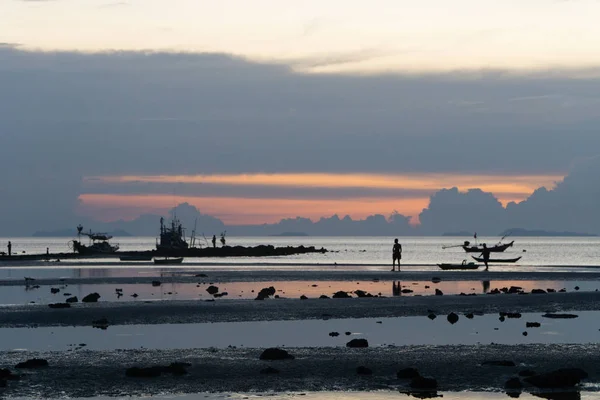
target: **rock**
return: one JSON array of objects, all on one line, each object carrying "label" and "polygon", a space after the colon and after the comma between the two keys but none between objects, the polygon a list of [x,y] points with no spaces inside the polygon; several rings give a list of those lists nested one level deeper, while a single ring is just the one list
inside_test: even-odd
[{"label": "rock", "polygon": [[507,292],[509,294],[515,294],[523,291],[522,287],[514,286],[510,286],[510,287]]},{"label": "rock", "polygon": [[427,317],[431,320],[434,320],[436,317],[437,316],[433,313],[429,313]]},{"label": "rock", "polygon": [[561,289],[557,292],[561,293],[565,293],[566,291],[566,289],[564,288]]},{"label": "rock", "polygon": [[501,312],[500,311],[500,316],[503,316],[510,319],[517,319],[522,317],[521,313],[520,313]]},{"label": "rock", "polygon": [[152,286],[155,287],[161,286],[161,282],[156,280],[155,280],[151,282]]},{"label": "rock", "polygon": [[435,294],[436,296],[440,296],[443,295],[443,292],[440,290],[436,288],[435,290]]},{"label": "rock", "polygon": [[522,389],[523,386],[519,378],[515,377],[513,377],[506,381],[505,386],[506,389],[513,390],[517,390]]},{"label": "rock", "polygon": [[15,367],[15,368],[26,369],[32,369],[48,367],[49,365],[47,360],[43,359],[34,358],[28,360],[24,362],[18,363]]},{"label": "rock", "polygon": [[548,293],[545,290],[541,289],[533,289],[531,292],[531,294],[543,294]]},{"label": "rock", "polygon": [[517,365],[512,361],[508,360],[489,360],[487,361],[482,362],[482,365],[498,366],[509,367],[513,367]]},{"label": "rock", "polygon": [[437,283],[441,282],[441,278],[437,277],[432,277],[431,282],[433,283]]},{"label": "rock", "polygon": [[467,313],[469,314],[465,314],[465,317],[469,319],[473,319],[474,318],[474,314],[472,313]]},{"label": "rock", "polygon": [[353,339],[347,343],[346,346],[346,347],[353,348],[367,348],[368,346],[368,341],[365,339]]},{"label": "rock", "polygon": [[70,308],[71,306],[71,304],[67,303],[52,303],[47,305],[50,306],[48,307],[55,309]]},{"label": "rock", "polygon": [[369,368],[362,366],[358,366],[360,367],[357,367],[356,371],[358,375],[372,375],[373,373],[373,371]]},{"label": "rock", "polygon": [[502,292],[497,288],[492,289],[489,293],[490,294],[499,294]]},{"label": "rock", "polygon": [[89,294],[82,299],[82,302],[87,303],[93,302],[97,302],[98,300],[101,296],[97,293],[93,293]]},{"label": "rock", "polygon": [[125,373],[127,377],[142,378],[150,378],[159,377],[161,374],[161,367],[147,367],[143,368],[137,367],[126,368],[126,373]]},{"label": "rock", "polygon": [[66,302],[69,303],[77,303],[78,301],[78,300],[77,296],[72,296],[74,297],[70,297],[66,299]]},{"label": "rock", "polygon": [[260,370],[260,373],[263,374],[277,374],[280,372],[279,370],[269,366],[265,368]]},{"label": "rock", "polygon": [[518,375],[522,377],[528,377],[533,376],[538,374],[535,371],[527,369],[524,370],[520,371],[519,371]]},{"label": "rock", "polygon": [[287,351],[277,348],[269,348],[265,350],[264,350],[258,359],[263,360],[277,360],[294,359],[295,357],[287,352]]},{"label": "rock", "polygon": [[526,327],[528,328],[532,328],[539,327],[542,325],[538,322],[526,322]]},{"label": "rock", "polygon": [[357,290],[353,292],[360,298],[365,297],[373,297],[373,295],[369,293],[362,290]]},{"label": "rock", "polygon": [[211,285],[205,289],[211,295],[213,295],[219,292],[219,288],[215,286]]},{"label": "rock", "polygon": [[52,294],[55,294],[60,292],[60,289],[58,288],[51,288],[50,290]]},{"label": "rock", "polygon": [[398,379],[413,379],[420,376],[420,375],[417,369],[413,368],[406,368],[399,370],[396,375]]},{"label": "rock", "polygon": [[525,381],[539,388],[555,388],[572,387],[578,384],[583,379],[587,378],[588,374],[583,370],[578,368],[566,368],[564,369],[560,369],[547,373],[532,376],[525,378]]},{"label": "rock", "polygon": [[430,390],[433,389],[437,389],[437,382],[435,379],[426,377],[419,376],[414,378],[413,378],[409,386],[414,389],[426,389]]},{"label": "rock", "polygon": [[107,329],[109,325],[109,321],[105,318],[103,318],[96,320],[92,321],[92,327],[100,329],[105,330]]},{"label": "rock", "polygon": [[574,289],[576,291],[577,291],[581,288],[579,286],[575,286]]},{"label": "rock", "polygon": [[276,290],[273,286],[269,286],[271,287],[261,289],[258,294],[256,298],[256,300],[263,300],[271,296],[275,295],[276,291]]},{"label": "rock", "polygon": [[334,293],[332,297],[335,298],[351,298],[351,297],[347,292],[343,291],[339,291],[335,293]]},{"label": "rock", "polygon": [[410,289],[402,289],[401,292],[402,293],[408,294],[409,293],[413,293],[414,291]]},{"label": "rock", "polygon": [[579,316],[574,314],[558,313],[545,313],[547,314],[543,314],[542,317],[554,319],[571,319],[576,318]]},{"label": "rock", "polygon": [[328,299],[331,297],[324,295],[322,295],[318,298],[321,299]]},{"label": "rock", "polygon": [[459,320],[459,316],[456,314],[452,312],[447,316],[448,323],[449,321],[451,324],[455,324]]},{"label": "rock", "polygon": [[346,337],[347,336],[351,335],[351,332],[347,331],[345,333]]},{"label": "rock", "polygon": [[505,320],[505,316],[500,316],[499,319],[499,321],[504,322]]},{"label": "rock", "polygon": [[0,382],[3,381],[12,380],[10,381],[20,380],[21,377],[22,376],[13,374],[9,369],[0,369]]},{"label": "rock", "polygon": [[526,331],[525,331],[521,334],[524,336],[528,336],[528,332]]},{"label": "rock", "polygon": [[339,336],[339,333],[337,332],[330,332],[329,335],[331,337],[335,337]]},{"label": "rock", "polygon": [[547,290],[547,293],[555,293],[556,291],[557,290],[550,288],[545,289]]}]

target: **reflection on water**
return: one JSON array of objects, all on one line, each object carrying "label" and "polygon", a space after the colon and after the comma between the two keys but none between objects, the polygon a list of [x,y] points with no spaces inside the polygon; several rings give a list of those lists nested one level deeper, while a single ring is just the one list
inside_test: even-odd
[{"label": "reflection on water", "polygon": [[[552,289],[556,291],[564,288],[568,291],[595,291],[600,285],[598,281],[444,281],[437,283],[426,281],[276,281],[250,282],[230,282],[222,283],[210,281],[206,278],[199,277],[195,283],[177,283],[173,277],[157,277],[162,286],[154,287],[150,283],[140,284],[128,284],[122,283],[100,284],[45,285],[39,286],[33,281],[29,285],[17,286],[3,286],[0,291],[0,305],[19,305],[34,302],[38,304],[61,302],[68,296],[76,296],[80,299],[90,293],[96,292],[101,295],[100,302],[150,301],[155,300],[204,300],[213,298],[205,289],[210,285],[216,285],[221,293],[226,292],[227,296],[219,297],[219,301],[231,299],[254,299],[258,291],[264,287],[274,286],[278,297],[298,299],[303,295],[309,298],[317,298],[323,295],[329,296],[338,291],[345,291],[356,297],[355,291],[360,290],[374,295],[387,297],[398,296],[423,296],[434,295],[437,288],[446,295],[469,294],[479,294],[488,293],[492,290],[517,285],[528,293],[533,289]],[[123,296],[118,296],[116,288],[123,289]],[[51,288],[60,289],[58,293],[51,293]],[[137,298],[130,297],[135,293]]]},{"label": "reflection on water", "polygon": [[[526,313],[518,318],[508,317],[500,319],[498,314],[459,316],[459,321],[451,325],[444,314],[432,320],[424,316],[415,317],[281,321],[261,321],[217,323],[144,325],[128,325],[110,326],[105,330],[89,327],[0,328],[0,350],[26,349],[34,351],[53,350],[72,350],[77,343],[87,343],[86,349],[97,350],[134,349],[142,347],[152,349],[176,349],[239,346],[254,348],[277,346],[296,347],[342,347],[352,338],[359,337],[368,339],[370,347],[393,345],[434,345],[517,344],[569,344],[596,343],[600,338],[599,311],[575,312],[580,317],[567,320],[546,318],[538,313]],[[527,328],[526,322],[538,322],[542,326]],[[330,332],[339,332],[340,336],[329,336]]]}]

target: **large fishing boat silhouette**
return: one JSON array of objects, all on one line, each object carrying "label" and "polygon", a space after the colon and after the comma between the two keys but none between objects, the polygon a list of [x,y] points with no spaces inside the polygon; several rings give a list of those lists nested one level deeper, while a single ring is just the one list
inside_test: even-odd
[{"label": "large fishing boat silhouette", "polygon": [[[86,255],[95,254],[108,254],[117,252],[119,248],[119,244],[110,244],[108,241],[114,237],[106,233],[95,233],[90,230],[89,233],[83,232],[83,226],[78,224],[77,228],[78,236],[78,240],[72,240],[71,244],[74,251],[80,254]],[[81,240],[81,235],[88,236],[89,240],[89,245],[84,245]]]}]

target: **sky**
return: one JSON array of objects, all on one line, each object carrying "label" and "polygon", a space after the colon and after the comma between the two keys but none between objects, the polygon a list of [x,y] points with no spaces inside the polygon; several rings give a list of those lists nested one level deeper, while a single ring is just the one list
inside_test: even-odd
[{"label": "sky", "polygon": [[293,1],[101,0],[0,0],[0,166],[5,175],[0,201],[0,233],[64,227],[84,217],[102,221],[131,220],[147,213],[165,214],[178,203],[187,202],[229,224],[261,224],[301,216],[315,220],[336,214],[360,218],[397,211],[417,223],[439,190],[455,187],[462,192],[476,187],[492,194],[502,206],[526,201],[540,186],[553,190],[579,161],[599,155],[600,29],[595,17],[600,14],[600,0],[474,1]]}]

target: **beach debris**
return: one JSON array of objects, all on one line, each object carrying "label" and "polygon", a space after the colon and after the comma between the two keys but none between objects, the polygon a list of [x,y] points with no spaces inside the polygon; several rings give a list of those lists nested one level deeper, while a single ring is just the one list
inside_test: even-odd
[{"label": "beach debris", "polygon": [[157,280],[153,280],[151,283],[153,287],[156,287],[161,286],[161,282]]},{"label": "beach debris", "polygon": [[100,329],[105,330],[107,329],[109,325],[109,321],[105,318],[103,318],[96,320],[92,321],[92,327]]},{"label": "beach debris", "polygon": [[82,302],[88,303],[93,302],[97,302],[100,297],[101,297],[98,293],[94,292],[94,293],[89,294],[83,298],[82,297]]},{"label": "beach debris", "polygon": [[524,379],[527,382],[539,388],[553,388],[572,387],[580,383],[581,379],[584,379],[588,377],[588,373],[579,368],[563,368],[565,369],[560,369],[547,373],[531,376]]},{"label": "beach debris", "polygon": [[437,319],[436,318],[437,316],[433,313],[429,313],[427,317],[431,320]]},{"label": "beach debris", "polygon": [[398,379],[413,379],[420,376],[420,375],[417,369],[410,367],[408,368],[404,368],[399,370],[396,375]]},{"label": "beach debris", "polygon": [[440,290],[436,288],[435,290],[435,294],[436,296],[440,296],[443,295],[443,292]]},{"label": "beach debris", "polygon": [[454,324],[459,321],[459,316],[453,312],[451,312],[447,317],[448,322],[452,323],[450,324]]},{"label": "beach debris", "polygon": [[309,298],[307,296],[303,295],[301,295],[300,298],[302,300],[306,300]]},{"label": "beach debris", "polygon": [[288,351],[280,349],[278,348],[266,348],[261,354],[259,358],[261,360],[279,360],[294,359],[295,357],[287,352]]},{"label": "beach debris", "polygon": [[418,376],[414,378],[413,378],[409,386],[414,389],[437,389],[437,380],[433,378]]},{"label": "beach debris", "polygon": [[318,287],[318,285],[316,284],[312,284],[311,287]]},{"label": "beach debris", "polygon": [[339,333],[337,332],[330,332],[329,335],[331,337],[335,337],[339,336]]},{"label": "beach debris", "polygon": [[60,292],[60,289],[58,288],[51,288],[50,290],[52,294],[55,294]]},{"label": "beach debris", "polygon": [[515,367],[516,365],[513,361],[509,360],[489,360],[488,361],[484,361],[481,365],[497,366],[508,367]]},{"label": "beach debris", "polygon": [[578,318],[578,315],[565,313],[545,313],[547,314],[543,314],[542,317],[554,319],[569,319]]},{"label": "beach debris", "polygon": [[363,338],[359,339],[353,339],[347,343],[346,342],[346,347],[353,348],[367,348],[368,346],[368,341],[365,339],[361,339]]},{"label": "beach debris", "polygon": [[260,373],[263,374],[278,374],[280,371],[277,369],[270,366],[269,366],[265,368],[260,370]]},{"label": "beach debris", "polygon": [[373,371],[369,368],[364,366],[360,366],[356,368],[356,371],[358,375],[372,375],[373,373]]},{"label": "beach debris", "polygon": [[528,328],[532,328],[539,327],[542,325],[538,322],[526,322],[526,327]]},{"label": "beach debris", "polygon": [[206,288],[206,292],[207,292],[211,295],[213,295],[219,292],[219,288],[213,285],[210,285],[210,286]]},{"label": "beach debris", "polygon": [[49,365],[48,361],[44,359],[38,358],[32,358],[34,359],[29,359],[24,362],[18,363],[15,367],[15,368],[22,369],[34,369],[48,367]]},{"label": "beach debris", "polygon": [[66,308],[70,308],[72,306],[68,303],[52,303],[48,304],[49,308],[58,309]]},{"label": "beach debris", "polygon": [[531,292],[531,294],[546,294],[547,292],[545,290],[541,289],[533,289]]},{"label": "beach debris", "polygon": [[534,371],[529,369],[524,369],[526,370],[519,371],[518,375],[522,377],[528,377],[533,376],[538,374]]},{"label": "beach debris", "polygon": [[515,377],[513,377],[506,381],[505,386],[506,389],[513,390],[518,390],[522,389],[523,386],[519,378]]},{"label": "beach debris", "polygon": [[353,297],[346,292],[344,291],[339,291],[335,293],[334,293],[332,297],[335,298],[350,298]]}]

